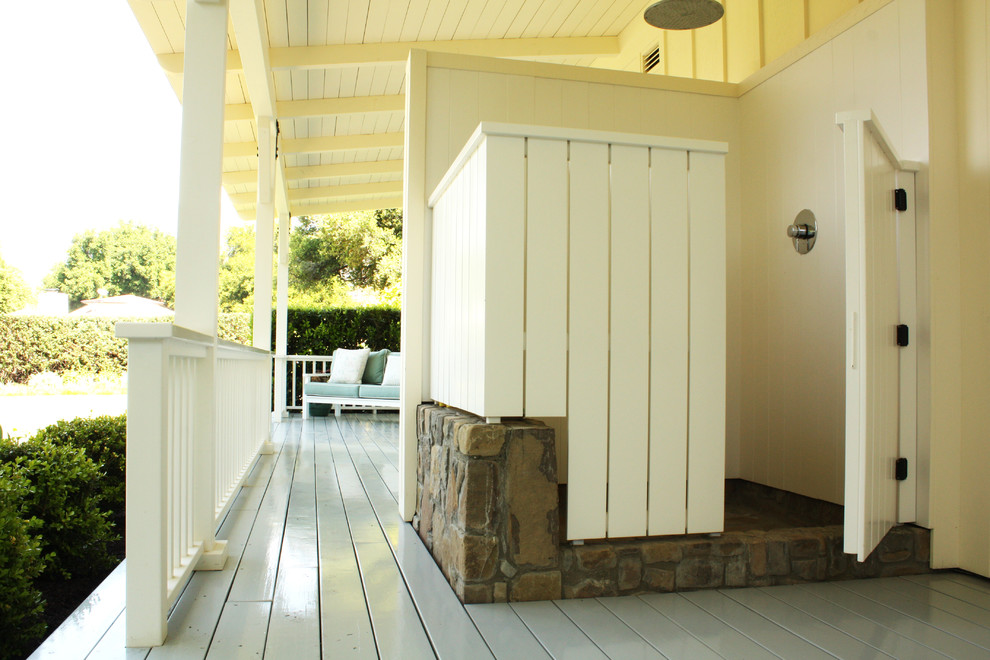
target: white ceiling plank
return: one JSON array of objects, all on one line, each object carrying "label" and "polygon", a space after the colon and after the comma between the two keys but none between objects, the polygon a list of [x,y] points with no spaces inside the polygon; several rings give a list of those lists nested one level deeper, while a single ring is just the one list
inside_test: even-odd
[{"label": "white ceiling plank", "polygon": [[[535,57],[558,57],[576,55],[616,55],[620,52],[618,36],[599,36],[502,39],[498,38],[443,41],[402,42],[373,44],[334,44],[322,46],[288,47],[272,47],[269,54],[272,70],[347,67],[378,63],[401,63],[405,61],[411,48],[455,54],[516,58]],[[164,53],[157,56],[160,63],[167,72],[181,73],[183,62],[183,53]],[[228,52],[228,71],[241,68],[238,50]]]},{"label": "white ceiling plank", "polygon": [[562,23],[559,30],[554,36],[561,37],[578,34],[577,29],[596,8],[599,4],[598,0],[582,0],[581,2],[567,18]]},{"label": "white ceiling plank", "polygon": [[469,3],[469,0],[449,0],[440,23],[436,34],[433,40],[452,40]]},{"label": "white ceiling plank", "polygon": [[555,36],[563,23],[566,19],[580,4],[580,0],[562,0],[554,4],[552,13],[544,20],[543,24],[535,34],[527,34],[526,37],[551,37]]},{"label": "white ceiling plank", "polygon": [[541,36],[543,33],[547,22],[551,17],[559,6],[559,2],[555,0],[544,0],[532,15],[526,26],[525,25],[519,33],[519,37],[533,38]]},{"label": "white ceiling plank", "polygon": [[464,25],[465,33],[458,38],[461,39],[479,39],[488,37],[490,34],[491,27],[505,6],[507,0],[494,0],[491,2],[484,3],[484,6],[478,17],[478,19],[473,26]]},{"label": "white ceiling plank", "polygon": [[380,42],[397,41],[401,40],[402,27],[406,18],[409,7],[409,3],[392,2],[388,0],[372,0],[373,3],[384,3],[388,8],[387,14],[382,26],[382,31],[376,42]]},{"label": "white ceiling plank", "polygon": [[300,47],[309,45],[308,13],[307,0],[286,0],[286,22],[288,34],[288,43],[289,47]]},{"label": "white ceiling plank", "polygon": [[519,38],[527,28],[531,20],[545,0],[528,0],[520,8],[515,17],[506,30],[505,38]]},{"label": "white ceiling plank", "polygon": [[492,39],[503,39],[512,23],[515,19],[526,0],[508,0],[503,7],[496,19],[492,23],[487,38]]},{"label": "white ceiling plank", "polygon": [[327,43],[327,22],[330,2],[310,2],[308,5],[307,28],[308,34],[307,45],[321,45]]},{"label": "white ceiling plank", "polygon": [[290,201],[296,201],[322,199],[331,199],[339,197],[355,196],[375,194],[402,194],[402,181],[387,181],[387,182],[352,184],[319,187],[301,188],[294,188],[289,190]]},{"label": "white ceiling plank", "polygon": [[129,0],[129,5],[154,53],[172,52],[172,47],[167,36],[153,4],[144,0]]},{"label": "white ceiling plank", "polygon": [[369,0],[349,0],[348,5],[347,22],[344,43],[355,44],[359,44],[363,43],[369,8]]},{"label": "white ceiling plank", "polygon": [[450,0],[432,0],[428,5],[418,36],[415,41],[422,41],[426,42],[435,40],[444,12]]},{"label": "white ceiling plank", "polygon": [[[363,113],[400,112],[404,111],[404,95],[370,95],[339,98],[302,99],[291,101],[276,101],[276,116],[282,119],[331,115]],[[252,120],[255,116],[250,103],[228,104],[225,110],[225,120],[230,121]]]},{"label": "white ceiling plank", "polygon": [[289,43],[286,10],[286,0],[265,0],[265,6],[267,21],[269,43],[273,47],[287,47]]},{"label": "white ceiling plank", "polygon": [[400,41],[406,42],[415,40],[418,36],[422,27],[423,21],[429,4],[429,0],[411,0],[409,1],[401,32]]},{"label": "white ceiling plank", "polygon": [[390,10],[390,5],[394,4],[401,7],[401,3],[391,3],[386,0],[370,0],[368,7],[366,23],[362,43],[377,43],[381,42],[385,26]]},{"label": "white ceiling plank", "polygon": [[342,0],[336,0],[329,3],[327,18],[326,33],[326,43],[331,44],[343,44],[345,40],[347,22],[348,6],[347,2]]},{"label": "white ceiling plank", "polygon": [[184,51],[184,41],[185,31],[184,22],[177,7],[173,4],[156,4],[155,9],[162,27],[170,45],[171,51],[174,53]]}]

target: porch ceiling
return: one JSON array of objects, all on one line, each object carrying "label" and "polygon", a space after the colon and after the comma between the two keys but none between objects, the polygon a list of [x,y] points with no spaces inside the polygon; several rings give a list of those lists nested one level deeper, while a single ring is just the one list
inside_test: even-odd
[{"label": "porch ceiling", "polygon": [[[410,47],[589,66],[599,57],[619,54],[619,32],[642,14],[643,0],[562,0],[413,0],[401,3],[384,0],[230,0],[224,141],[224,186],[243,219],[255,218],[257,155],[257,116],[277,118],[280,131],[277,193],[281,209],[299,215],[401,206],[405,60]],[[185,31],[185,0],[128,0],[180,101]]]}]

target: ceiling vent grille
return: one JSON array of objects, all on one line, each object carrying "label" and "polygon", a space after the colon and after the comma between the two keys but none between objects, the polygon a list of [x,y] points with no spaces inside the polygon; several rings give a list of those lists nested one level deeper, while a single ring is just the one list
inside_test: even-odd
[{"label": "ceiling vent grille", "polygon": [[660,51],[659,44],[657,44],[645,52],[642,57],[642,72],[646,74],[660,64]]}]

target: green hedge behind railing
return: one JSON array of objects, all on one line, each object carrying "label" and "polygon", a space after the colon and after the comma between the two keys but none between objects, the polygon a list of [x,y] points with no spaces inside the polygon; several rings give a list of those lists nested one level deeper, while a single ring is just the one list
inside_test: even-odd
[{"label": "green hedge behind railing", "polygon": [[[26,383],[32,375],[43,372],[66,373],[121,374],[126,370],[127,352],[126,341],[115,336],[114,324],[125,319],[89,317],[0,316],[0,383]],[[354,348],[366,346],[375,349],[399,350],[400,336],[400,310],[383,306],[362,308],[307,309],[293,308],[288,309],[287,354],[306,355],[330,354],[335,348]],[[246,344],[251,344],[252,323],[250,314],[229,313],[220,315],[219,338]],[[275,342],[275,316],[273,312],[272,321],[272,350]],[[142,320],[170,321],[170,318]]]}]

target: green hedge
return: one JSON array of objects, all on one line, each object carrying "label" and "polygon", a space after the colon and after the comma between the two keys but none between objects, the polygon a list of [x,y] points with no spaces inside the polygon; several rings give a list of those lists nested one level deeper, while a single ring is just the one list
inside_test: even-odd
[{"label": "green hedge", "polygon": [[[26,383],[32,375],[43,372],[66,373],[123,373],[126,369],[127,352],[126,341],[115,336],[114,324],[121,319],[85,317],[5,316],[0,316],[0,382]],[[288,309],[287,354],[306,355],[327,354],[337,348],[369,347],[375,349],[400,350],[400,310],[389,307],[319,309],[293,308]],[[252,326],[251,315],[242,313],[220,314],[219,338],[246,344],[251,344]],[[275,315],[273,311],[272,322],[273,351],[275,336]]]},{"label": "green hedge", "polygon": [[35,533],[41,530],[41,521],[30,516],[27,504],[31,485],[24,471],[15,465],[0,463],[0,583],[3,593],[0,603],[0,658],[15,658],[27,655],[45,632],[46,627],[42,617],[44,602],[34,582],[45,567],[45,558],[42,554],[42,538]]},{"label": "green hedge", "polygon": [[[43,372],[66,373],[103,373],[118,374],[125,372],[127,357],[126,340],[117,338],[114,333],[114,323],[125,319],[81,317],[12,316],[4,315],[0,317],[0,382],[26,383],[32,375]],[[251,343],[251,322],[249,314],[220,314],[219,332],[220,338],[243,343]],[[163,318],[151,320],[166,321],[171,319]]]},{"label": "green hedge", "polygon": [[100,472],[98,487],[101,497],[101,508],[108,513],[111,519],[121,524],[125,506],[126,414],[115,416],[102,416],[61,421],[39,430],[33,439],[37,441],[46,441],[57,445],[82,449],[95,464]]},{"label": "green hedge", "polygon": [[[327,355],[337,348],[352,348],[367,347],[377,350],[385,348],[397,352],[400,348],[400,310],[392,307],[367,307],[363,308],[344,308],[322,309],[290,308],[287,315],[287,355]],[[273,351],[275,334],[273,329]]]},{"label": "green hedge", "polygon": [[101,474],[96,463],[88,457],[83,449],[58,445],[43,439],[34,438],[22,443],[8,439],[0,440],[0,461],[22,472],[30,486],[24,496],[25,514],[41,521],[42,551],[49,557],[43,575],[50,579],[94,574],[111,566],[115,560],[109,551],[109,544],[117,539],[107,513],[102,507]]}]

